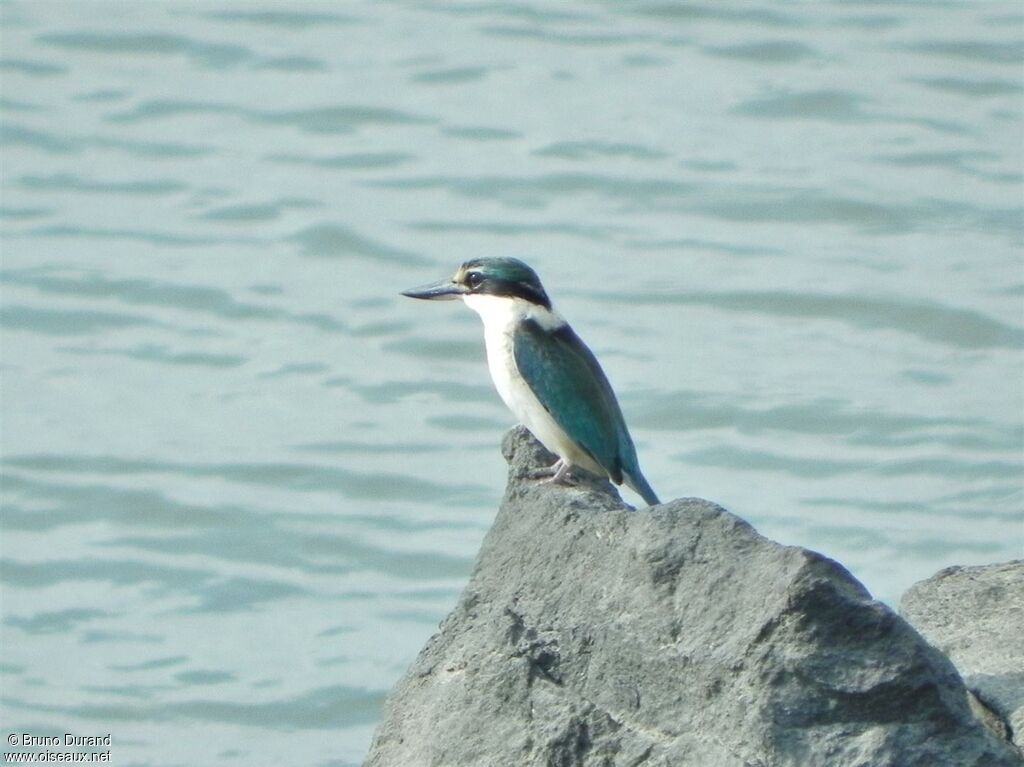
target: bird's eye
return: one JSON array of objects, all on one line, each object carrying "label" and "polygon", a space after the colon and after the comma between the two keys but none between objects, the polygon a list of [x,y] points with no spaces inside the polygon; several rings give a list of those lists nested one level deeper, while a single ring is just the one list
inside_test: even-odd
[{"label": "bird's eye", "polygon": [[478,288],[483,283],[484,279],[483,275],[477,271],[472,271],[467,273],[466,280],[467,285],[472,289]]}]

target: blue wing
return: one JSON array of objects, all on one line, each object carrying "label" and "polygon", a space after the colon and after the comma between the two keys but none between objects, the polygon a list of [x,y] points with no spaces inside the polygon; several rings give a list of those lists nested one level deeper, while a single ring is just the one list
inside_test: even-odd
[{"label": "blue wing", "polygon": [[615,483],[622,484],[623,470],[630,471],[636,463],[635,452],[614,394],[597,360],[567,324],[553,331],[546,331],[534,320],[526,320],[517,327],[513,340],[515,361],[519,372],[558,425],[604,469]]}]

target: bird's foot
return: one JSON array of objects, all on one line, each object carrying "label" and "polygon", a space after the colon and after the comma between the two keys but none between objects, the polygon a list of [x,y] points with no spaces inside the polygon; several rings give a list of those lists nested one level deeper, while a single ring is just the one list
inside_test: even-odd
[{"label": "bird's foot", "polygon": [[562,459],[558,459],[555,463],[547,467],[533,470],[529,472],[528,477],[531,479],[537,479],[552,478],[562,467],[564,463]]},{"label": "bird's foot", "polygon": [[575,481],[570,476],[570,465],[561,458],[556,463],[549,467],[531,472],[530,477],[534,479],[544,479],[544,482],[567,485],[576,485]]}]

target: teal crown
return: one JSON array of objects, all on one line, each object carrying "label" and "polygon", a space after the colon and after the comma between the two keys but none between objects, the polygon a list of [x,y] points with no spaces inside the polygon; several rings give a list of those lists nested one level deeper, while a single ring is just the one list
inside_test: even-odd
[{"label": "teal crown", "polygon": [[551,303],[535,271],[521,260],[510,257],[487,257],[471,259],[462,265],[455,277],[455,282],[464,284],[473,293],[520,298],[550,309]]}]

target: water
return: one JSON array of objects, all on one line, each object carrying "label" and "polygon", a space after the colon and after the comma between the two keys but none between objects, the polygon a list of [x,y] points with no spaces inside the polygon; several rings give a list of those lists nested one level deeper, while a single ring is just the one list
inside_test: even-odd
[{"label": "water", "polygon": [[1017,3],[818,4],[221,3],[2,3],[2,126],[2,726],[6,732],[112,734],[112,761],[125,765],[359,764],[386,693],[456,599],[503,490],[504,466],[497,447],[510,418],[489,386],[478,319],[463,307],[404,301],[397,291],[445,276],[472,255],[521,255],[538,269],[556,303],[598,354],[621,397],[647,476],[663,498],[696,495],[719,501],[776,539],[838,558],[879,597],[894,605],[905,587],[944,566],[999,561],[1022,556],[1024,273],[1022,269],[1022,17]]}]

